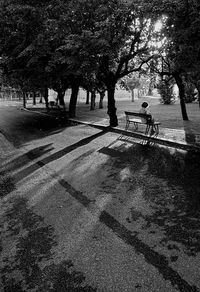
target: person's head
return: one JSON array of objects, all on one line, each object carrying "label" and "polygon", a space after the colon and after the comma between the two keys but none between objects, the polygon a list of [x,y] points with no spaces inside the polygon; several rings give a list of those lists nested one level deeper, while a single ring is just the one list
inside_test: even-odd
[{"label": "person's head", "polygon": [[141,106],[144,108],[146,108],[150,105],[146,102],[143,102]]}]

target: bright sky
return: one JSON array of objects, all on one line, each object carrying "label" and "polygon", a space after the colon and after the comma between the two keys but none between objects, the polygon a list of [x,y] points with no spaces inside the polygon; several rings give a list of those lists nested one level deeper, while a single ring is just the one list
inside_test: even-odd
[{"label": "bright sky", "polygon": [[158,20],[155,25],[155,31],[160,31],[162,27],[162,22],[159,20]]}]

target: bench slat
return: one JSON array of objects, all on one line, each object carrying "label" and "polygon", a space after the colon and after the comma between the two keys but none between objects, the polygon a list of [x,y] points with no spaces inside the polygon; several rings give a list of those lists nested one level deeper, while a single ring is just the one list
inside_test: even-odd
[{"label": "bench slat", "polygon": [[141,124],[147,124],[138,119],[129,119],[129,123],[130,122]]},{"label": "bench slat", "polygon": [[151,114],[144,114],[135,112],[131,112],[125,111],[125,115],[127,116],[131,116],[142,117],[147,119],[151,117]]},{"label": "bench slat", "polygon": [[[129,122],[132,122],[142,124],[147,124],[138,119],[129,119]],[[153,125],[159,125],[162,123],[158,122],[154,122]]]}]

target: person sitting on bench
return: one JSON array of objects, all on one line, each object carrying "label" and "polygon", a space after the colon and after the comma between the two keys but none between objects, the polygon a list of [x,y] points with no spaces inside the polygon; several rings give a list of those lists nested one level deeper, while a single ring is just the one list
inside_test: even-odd
[{"label": "person sitting on bench", "polygon": [[[154,119],[151,113],[148,109],[149,108],[149,104],[147,102],[143,102],[141,106],[141,108],[139,112],[139,113],[151,115],[151,119],[149,121],[142,117],[141,116],[141,121],[145,123],[154,123]],[[155,131],[154,127],[152,127],[151,134],[151,135],[155,133]]]},{"label": "person sitting on bench", "polygon": [[[139,111],[139,113],[144,114],[151,114],[147,109],[149,108],[149,104],[147,102],[143,102]],[[146,120],[144,118],[140,118],[143,120],[141,121],[145,123]]]}]

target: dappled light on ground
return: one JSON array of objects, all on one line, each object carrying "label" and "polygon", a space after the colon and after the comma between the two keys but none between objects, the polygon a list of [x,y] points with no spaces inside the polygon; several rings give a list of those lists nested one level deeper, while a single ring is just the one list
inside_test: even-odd
[{"label": "dappled light on ground", "polygon": [[[167,240],[177,242],[177,245],[181,244],[185,252],[189,255],[193,255],[200,251],[200,247],[199,243],[200,237],[199,229],[200,221],[200,159],[199,154],[175,151],[173,154],[166,148],[154,147],[147,148],[141,145],[134,145],[127,150],[123,145],[114,147],[101,149],[101,152],[112,157],[113,179],[116,188],[123,185],[124,180],[120,174],[128,168],[132,175],[127,177],[126,184],[126,194],[135,198],[131,208],[131,216],[129,216],[129,222],[135,226],[143,219],[142,223],[138,225],[148,232],[154,225],[154,231],[150,230],[150,234],[155,234],[160,228],[164,236],[159,243],[167,245]],[[139,201],[140,209],[138,206],[138,194],[137,187],[142,191],[142,196],[145,201],[145,209],[151,208],[151,214],[146,214],[146,210],[141,210],[141,201]],[[123,196],[120,196],[121,201]]]},{"label": "dappled light on ground", "polygon": [[[79,291],[95,291],[97,290],[85,284],[85,278],[83,274],[75,270],[72,262],[68,261],[63,261],[58,264],[55,264],[51,260],[53,256],[51,250],[54,245],[56,245],[56,239],[52,227],[46,225],[41,217],[32,212],[32,210],[28,208],[26,200],[22,199],[12,200],[9,204],[7,211],[4,213],[3,218],[7,225],[5,226],[0,225],[3,244],[2,248],[3,264],[1,267],[1,271],[2,283],[5,291],[59,291],[74,291],[74,289],[79,289]],[[10,240],[6,242],[6,233],[9,233]],[[45,267],[45,262],[48,261],[53,263]]]},{"label": "dappled light on ground", "polygon": [[[187,268],[182,272],[181,267],[195,257],[198,259],[200,251],[200,154],[192,152],[180,151],[170,148],[144,145],[116,138],[116,134],[110,134],[107,130],[94,133],[62,148],[55,149],[55,141],[48,144],[46,139],[43,145],[38,145],[9,160],[4,166],[0,174],[1,196],[3,209],[1,229],[2,237],[3,264],[1,269],[4,287],[21,291],[42,291],[46,289],[68,291],[77,291],[96,291],[93,287],[93,280],[98,281],[103,273],[105,284],[112,288],[113,281],[105,271],[110,268],[108,261],[109,253],[112,261],[117,263],[113,268],[112,274],[121,273],[131,284],[142,288],[142,284],[131,278],[132,269],[141,270],[141,265],[149,278],[157,276],[161,284],[164,279],[170,283],[169,292],[172,285],[189,292],[196,280],[195,270],[191,279],[188,279]],[[127,262],[130,254],[135,262]],[[190,270],[199,268],[190,264]],[[121,283],[114,283],[119,289]],[[84,127],[80,127],[81,131],[87,131]],[[138,278],[143,277],[138,271]],[[149,271],[153,268],[153,276]],[[95,266],[95,272],[90,268]],[[104,287],[101,282],[98,287]],[[8,250],[13,250],[9,255]],[[97,262],[102,264],[97,267]],[[123,274],[125,269],[127,274]]]}]

